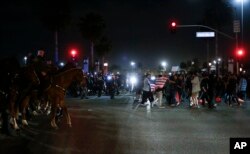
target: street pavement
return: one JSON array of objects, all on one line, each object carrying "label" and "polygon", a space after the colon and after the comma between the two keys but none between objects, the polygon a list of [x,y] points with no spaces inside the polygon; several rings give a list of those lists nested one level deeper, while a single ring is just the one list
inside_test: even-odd
[{"label": "street pavement", "polygon": [[88,99],[70,98],[66,98],[67,105],[72,119],[72,129],[67,126],[65,120],[60,121],[59,125],[59,129],[55,130],[50,127],[49,116],[43,115],[39,115],[32,118],[29,122],[29,127],[23,128],[18,136],[17,132],[12,131],[12,136],[7,136],[0,133],[0,154],[18,153],[33,154],[229,154],[229,141],[230,137],[250,137],[250,127],[249,123],[250,119],[250,106],[248,101],[241,107],[234,106],[230,107],[223,103],[218,104],[217,109],[208,109],[206,106],[199,109],[191,109],[186,102],[177,107],[168,107],[160,109],[156,107],[146,110],[147,107],[137,106],[137,103],[133,103],[133,96],[129,94],[124,94],[117,96],[112,100],[107,96],[98,97],[92,96]]}]

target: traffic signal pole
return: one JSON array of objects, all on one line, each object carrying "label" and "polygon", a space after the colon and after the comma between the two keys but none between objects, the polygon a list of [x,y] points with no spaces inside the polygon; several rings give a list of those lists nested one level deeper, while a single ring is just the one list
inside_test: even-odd
[{"label": "traffic signal pole", "polygon": [[[216,32],[217,33],[226,37],[230,39],[233,39],[234,41],[235,38],[229,35],[218,30],[208,26],[202,25],[177,25],[175,26],[180,28],[184,28],[188,27],[186,28],[191,27],[200,27],[209,29]],[[215,55],[217,58],[218,54],[218,37],[216,34],[215,39],[216,39],[215,50]]]},{"label": "traffic signal pole", "polygon": [[[236,46],[238,46],[237,41],[237,35],[235,38],[225,33],[211,27],[203,25],[180,25],[176,24],[175,26],[174,24],[175,27],[180,28],[184,28],[195,27],[199,27],[208,29],[213,31],[217,33],[215,36],[215,56],[217,59],[218,55],[218,36],[217,34],[223,35],[223,36],[233,40],[236,40]],[[238,73],[238,66],[239,68],[238,64],[239,65],[237,61],[237,75]],[[218,74],[218,69],[217,71],[217,76]],[[173,23],[172,26],[173,27]]]},{"label": "traffic signal pole", "polygon": [[185,27],[200,27],[209,29],[215,31],[215,32],[224,36],[231,39],[235,39],[235,38],[225,33],[215,29],[208,26],[202,25],[176,25],[176,27],[184,28]]}]

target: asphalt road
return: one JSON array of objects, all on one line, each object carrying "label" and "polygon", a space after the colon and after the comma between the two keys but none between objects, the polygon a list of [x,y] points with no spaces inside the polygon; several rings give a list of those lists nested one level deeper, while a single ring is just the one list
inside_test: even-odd
[{"label": "asphalt road", "polygon": [[90,99],[81,100],[78,98],[67,98],[66,100],[72,119],[72,128],[68,128],[65,121],[60,121],[58,130],[52,129],[49,124],[49,116],[43,115],[39,115],[31,119],[29,127],[23,128],[18,136],[16,132],[12,132],[12,136],[6,136],[0,133],[0,154],[18,153],[33,154],[128,154],[229,154],[229,137],[250,137],[250,108],[248,102],[242,107],[229,107],[223,103],[219,104],[216,109],[201,108],[199,109],[190,109],[185,103],[178,107],[168,107],[161,109],[154,107],[148,112],[145,107],[136,107],[137,104],[133,104],[133,100],[131,95],[123,95],[116,97],[113,101],[106,96],[99,97],[90,97]]}]

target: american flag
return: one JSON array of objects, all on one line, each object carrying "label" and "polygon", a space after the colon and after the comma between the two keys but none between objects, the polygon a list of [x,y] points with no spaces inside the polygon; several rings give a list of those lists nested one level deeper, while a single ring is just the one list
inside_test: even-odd
[{"label": "american flag", "polygon": [[154,83],[150,83],[151,90],[153,93],[156,89],[156,85]]},{"label": "american flag", "polygon": [[154,88],[156,89],[160,88],[161,90],[163,88],[165,84],[168,79],[167,77],[157,77],[156,79]]}]

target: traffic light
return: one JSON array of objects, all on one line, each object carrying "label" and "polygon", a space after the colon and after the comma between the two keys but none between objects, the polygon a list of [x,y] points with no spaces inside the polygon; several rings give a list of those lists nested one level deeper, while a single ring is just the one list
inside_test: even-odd
[{"label": "traffic light", "polygon": [[236,50],[236,55],[238,58],[242,58],[245,54],[245,53],[244,49],[240,48]]},{"label": "traffic light", "polygon": [[170,27],[170,32],[173,33],[175,33],[176,32],[177,24],[175,21],[172,21],[170,24],[169,29]]},{"label": "traffic light", "polygon": [[71,57],[74,58],[76,57],[77,53],[78,52],[74,49],[73,48],[70,52]]},{"label": "traffic light", "polygon": [[176,22],[171,22],[171,26],[172,28],[176,28]]},{"label": "traffic light", "polygon": [[76,62],[78,61],[78,51],[75,49],[71,49],[69,53],[70,55],[70,61],[75,63]]}]

